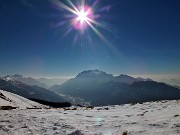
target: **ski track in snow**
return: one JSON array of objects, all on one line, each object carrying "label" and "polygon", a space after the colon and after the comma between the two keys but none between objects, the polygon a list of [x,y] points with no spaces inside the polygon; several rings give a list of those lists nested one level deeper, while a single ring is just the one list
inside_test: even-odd
[{"label": "ski track in snow", "polygon": [[87,110],[82,108],[78,108],[78,110],[73,110],[53,109],[44,109],[30,110],[26,109],[4,110],[0,110],[0,135],[42,135],[68,135],[66,134],[75,135],[122,135],[122,131],[128,131],[128,135],[180,135],[180,101],[175,101],[167,101],[153,102],[149,102],[142,104],[137,104],[133,105],[129,104],[118,106],[95,107],[95,108],[91,110]]}]

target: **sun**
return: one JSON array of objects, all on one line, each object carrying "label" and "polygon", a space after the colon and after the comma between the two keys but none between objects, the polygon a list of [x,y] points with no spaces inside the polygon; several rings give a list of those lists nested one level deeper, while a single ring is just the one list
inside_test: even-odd
[{"label": "sun", "polygon": [[76,8],[74,14],[74,18],[72,20],[72,24],[74,27],[74,28],[83,32],[94,20],[94,14],[92,8],[86,5],[87,6],[82,6],[78,8]]},{"label": "sun", "polygon": [[82,44],[82,42],[80,41],[82,37],[86,36],[87,39],[91,42],[93,41],[91,35],[91,31],[93,31],[102,41],[108,45],[111,49],[116,50],[112,45],[101,32],[99,29],[104,29],[110,31],[111,31],[111,29],[110,25],[105,22],[101,21],[103,20],[100,21],[101,18],[105,18],[104,15],[104,11],[109,10],[111,7],[111,5],[105,6],[98,9],[97,6],[99,2],[99,0],[94,0],[94,2],[92,3],[85,0],[78,0],[77,5],[76,5],[71,1],[73,0],[63,0],[66,2],[61,2],[61,0],[48,0],[55,5],[55,8],[65,12],[65,21],[63,21],[57,24],[59,26],[66,24],[66,22],[70,22],[67,25],[66,31],[64,35],[66,36],[68,34],[74,30],[79,32],[77,33],[76,33],[73,41],[76,42],[79,40]]},{"label": "sun", "polygon": [[83,10],[85,9],[82,9],[78,14],[76,20],[77,18],[77,22],[78,21],[82,24],[88,21],[88,13]]}]

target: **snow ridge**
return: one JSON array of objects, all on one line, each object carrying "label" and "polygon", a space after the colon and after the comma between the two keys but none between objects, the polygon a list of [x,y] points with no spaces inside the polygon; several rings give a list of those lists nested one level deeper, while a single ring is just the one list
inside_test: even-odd
[{"label": "snow ridge", "polygon": [[10,106],[22,109],[31,108],[41,108],[46,107],[38,103],[32,101],[20,96],[6,91],[0,90],[0,96],[1,94],[0,99],[0,106]]}]

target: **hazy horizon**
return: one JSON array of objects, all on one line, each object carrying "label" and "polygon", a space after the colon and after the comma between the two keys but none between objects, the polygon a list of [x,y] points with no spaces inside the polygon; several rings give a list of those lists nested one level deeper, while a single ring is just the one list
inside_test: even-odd
[{"label": "hazy horizon", "polygon": [[[84,9],[80,9],[82,3],[78,1],[44,0],[0,0],[0,45],[1,49],[0,58],[0,76],[19,73],[25,76],[40,77],[62,77],[66,78],[74,76],[83,71],[89,69],[98,69],[114,75],[124,74],[150,78],[157,81],[168,82],[172,84],[180,85],[180,45],[180,9],[179,7],[180,1],[176,0],[152,0],[148,1],[140,0],[136,1],[132,0],[111,1],[105,0],[84,1]],[[73,8],[73,5],[78,8]]]},{"label": "hazy horizon", "polygon": [[[130,76],[136,78],[140,77],[146,79],[148,78],[158,82],[161,82],[166,83],[172,85],[180,86],[180,74],[127,74],[125,73],[113,74],[109,72],[104,71],[107,72],[106,73],[114,75],[112,76],[117,76],[122,74]],[[65,81],[72,78],[75,78],[80,72],[75,75],[67,76],[55,75],[57,76],[43,76],[31,75],[27,75],[18,73],[12,74],[0,75],[0,77],[3,77],[7,75],[13,75],[18,74],[23,76],[24,77],[31,77],[37,79],[50,79],[63,80]],[[88,70],[84,70],[82,71],[86,71]]]}]

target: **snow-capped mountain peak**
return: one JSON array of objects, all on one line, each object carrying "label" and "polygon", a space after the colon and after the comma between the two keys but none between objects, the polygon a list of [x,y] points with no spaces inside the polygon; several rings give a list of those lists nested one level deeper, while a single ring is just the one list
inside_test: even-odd
[{"label": "snow-capped mountain peak", "polygon": [[21,75],[17,74],[13,75],[7,75],[1,78],[3,78],[7,80],[15,80],[19,78],[25,78]]},{"label": "snow-capped mountain peak", "polygon": [[19,83],[17,82],[19,82],[32,86],[36,85],[40,87],[47,88],[47,86],[43,83],[42,83],[34,78],[30,77],[25,77],[19,74],[14,74],[16,75],[8,75],[4,77],[0,78],[6,81],[13,82]]},{"label": "snow-capped mountain peak", "polygon": [[10,77],[6,77],[5,80],[8,81],[15,81]]},{"label": "snow-capped mountain peak", "polygon": [[1,77],[1,79],[9,82],[14,82],[15,81],[13,77],[9,75],[8,75],[4,77]]}]

